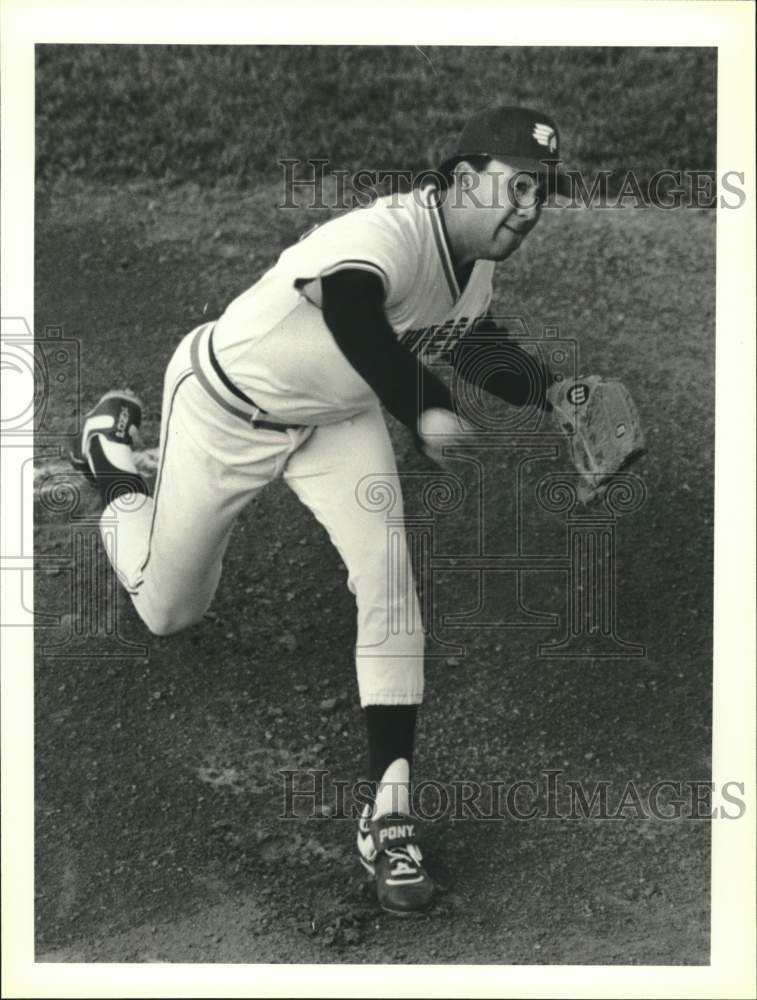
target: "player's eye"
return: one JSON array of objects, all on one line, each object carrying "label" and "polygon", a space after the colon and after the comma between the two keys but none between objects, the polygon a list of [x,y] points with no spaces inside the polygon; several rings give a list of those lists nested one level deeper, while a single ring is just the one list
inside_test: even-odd
[{"label": "player's eye", "polygon": [[527,177],[522,177],[515,180],[513,187],[513,195],[515,203],[518,207],[530,207],[540,202],[539,188],[534,178]]}]

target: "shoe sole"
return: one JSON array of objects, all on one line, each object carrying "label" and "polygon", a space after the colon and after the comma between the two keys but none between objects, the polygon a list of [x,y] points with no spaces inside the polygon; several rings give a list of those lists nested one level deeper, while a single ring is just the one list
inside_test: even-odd
[{"label": "shoe sole", "polygon": [[80,442],[80,435],[69,438],[69,445],[68,456],[70,464],[76,472],[82,474],[91,484],[95,485],[95,478],[90,467],[88,462],[78,453],[78,449]]},{"label": "shoe sole", "polygon": [[392,909],[381,904],[379,904],[382,911],[394,917],[407,918],[419,918],[427,915],[432,904],[430,903],[421,908],[405,910],[400,910]]},{"label": "shoe sole", "polygon": [[[421,916],[427,913],[434,900],[433,896],[425,906],[412,909],[403,910],[390,908],[379,902],[380,908],[385,912],[393,916],[404,917],[408,917]],[[359,855],[359,860],[365,870],[372,876],[375,882],[375,869]]]}]

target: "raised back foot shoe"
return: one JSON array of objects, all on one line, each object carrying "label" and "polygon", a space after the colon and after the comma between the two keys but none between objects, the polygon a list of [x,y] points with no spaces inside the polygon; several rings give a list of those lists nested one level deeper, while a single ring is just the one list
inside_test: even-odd
[{"label": "raised back foot shoe", "polygon": [[105,393],[95,406],[85,415],[81,432],[72,442],[69,456],[71,463],[76,470],[83,473],[91,482],[95,481],[88,459],[90,445],[94,435],[101,435],[115,443],[126,444],[132,449],[139,440],[138,431],[141,423],[142,409],[141,401],[133,393],[115,390]]},{"label": "raised back foot shoe", "polygon": [[375,820],[370,818],[372,810],[371,806],[366,806],[359,821],[357,843],[360,861],[368,872],[375,877],[378,902],[383,909],[394,914],[404,915],[423,910],[429,906],[434,897],[434,884],[422,864],[423,860],[418,844],[417,823],[412,817],[397,813],[387,814]]}]

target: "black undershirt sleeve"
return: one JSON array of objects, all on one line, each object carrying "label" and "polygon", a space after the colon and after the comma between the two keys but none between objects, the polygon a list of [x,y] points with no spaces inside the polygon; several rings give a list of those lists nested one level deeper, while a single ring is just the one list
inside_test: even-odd
[{"label": "black undershirt sleeve", "polygon": [[[384,285],[377,275],[356,268],[345,268],[321,279],[323,317],[341,351],[352,366],[373,390],[389,412],[416,433],[420,405],[417,388],[422,387],[422,409],[438,407],[453,410],[451,396],[445,385],[399,342],[384,313]],[[533,405],[545,407],[550,377],[548,369],[513,340],[492,340],[494,349],[487,360],[487,345],[475,340],[468,342],[463,338],[452,357],[456,375],[474,384],[482,383],[486,391],[515,406]]]},{"label": "black undershirt sleeve", "polygon": [[473,384],[481,384],[486,391],[519,408],[528,404],[545,408],[547,390],[551,382],[551,374],[542,361],[522,348],[516,341],[503,338],[488,340],[488,338],[467,340],[463,337],[455,352],[453,364],[457,376]]},{"label": "black undershirt sleeve", "polygon": [[392,415],[415,432],[419,413],[418,388],[422,387],[422,409],[437,408],[453,409],[449,391],[397,338],[384,313],[384,285],[377,275],[358,269],[345,268],[321,279],[323,317],[341,351],[352,366],[374,391],[382,403]]}]

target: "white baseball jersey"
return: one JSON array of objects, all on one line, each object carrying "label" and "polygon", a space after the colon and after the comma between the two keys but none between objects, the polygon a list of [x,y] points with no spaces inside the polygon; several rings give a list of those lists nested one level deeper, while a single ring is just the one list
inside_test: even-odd
[{"label": "white baseball jersey", "polygon": [[[493,263],[477,261],[462,294],[457,284],[441,217],[431,190],[412,192],[395,200],[386,198],[323,224],[283,253],[274,267],[231,304],[219,321],[196,328],[177,347],[165,377],[160,462],[154,498],[137,495],[110,505],[103,516],[104,532],[118,526],[117,544],[109,547],[110,556],[139,613],[154,633],[167,634],[199,620],[211,601],[220,577],[222,560],[236,516],[269,482],[281,477],[324,525],[345,563],[358,612],[355,658],[361,704],[418,704],[423,694],[423,624],[403,529],[387,540],[386,513],[358,500],[357,487],[376,478],[390,484],[398,479],[393,448],[374,392],[343,356],[322,316],[320,278],[340,268],[362,268],[378,275],[384,283],[386,315],[397,336],[426,357],[446,348],[489,306]],[[402,521],[402,496],[397,490],[391,517]],[[253,425],[263,408],[271,422],[264,429]],[[271,423],[304,425],[271,429]]]},{"label": "white baseball jersey", "polygon": [[[397,335],[411,349],[428,357],[451,347],[454,341],[478,317],[485,313],[491,299],[494,262],[476,261],[462,295],[457,282],[435,189],[430,187],[379,199],[367,208],[356,209],[319,226],[281,254],[275,266],[229,305],[213,331],[212,349],[224,374],[275,419],[305,424],[332,423],[375,403],[375,394],[342,354],[322,317],[320,278],[342,268],[360,268],[376,274],[384,284],[386,317]],[[200,363],[211,380],[215,377],[205,351],[200,350]]]}]

